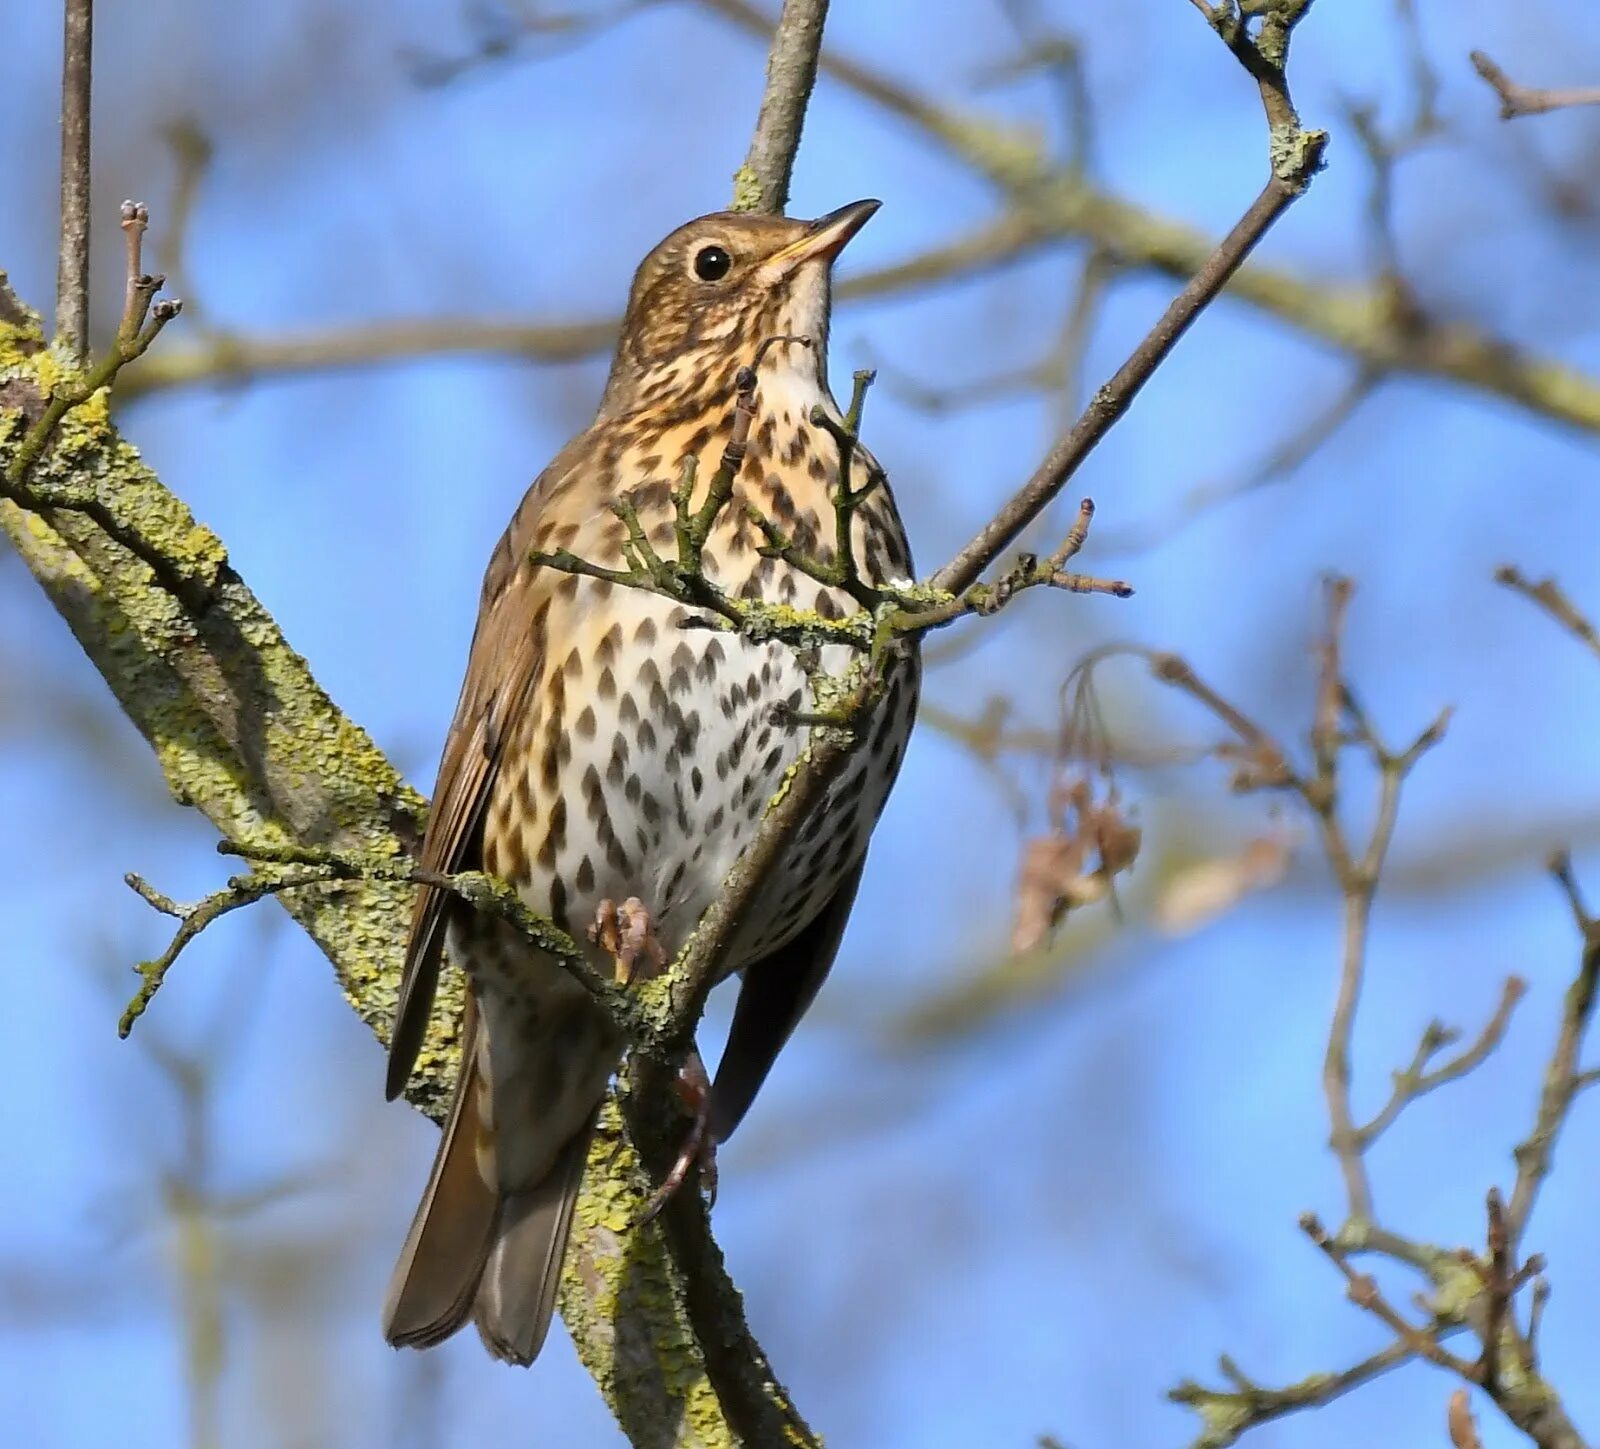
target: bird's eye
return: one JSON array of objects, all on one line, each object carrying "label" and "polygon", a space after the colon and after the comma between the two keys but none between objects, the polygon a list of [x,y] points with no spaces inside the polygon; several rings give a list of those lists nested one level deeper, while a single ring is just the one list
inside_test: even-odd
[{"label": "bird's eye", "polygon": [[693,264],[695,274],[702,280],[710,282],[719,280],[727,274],[732,264],[732,257],[723,247],[713,245],[704,247],[696,254]]}]

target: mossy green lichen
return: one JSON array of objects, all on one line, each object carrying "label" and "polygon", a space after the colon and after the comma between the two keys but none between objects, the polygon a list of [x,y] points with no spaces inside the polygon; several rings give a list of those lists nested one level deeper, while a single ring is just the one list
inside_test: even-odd
[{"label": "mossy green lichen", "polygon": [[764,194],[760,179],[750,164],[743,164],[733,175],[734,188],[731,209],[736,212],[751,212],[763,210]]}]

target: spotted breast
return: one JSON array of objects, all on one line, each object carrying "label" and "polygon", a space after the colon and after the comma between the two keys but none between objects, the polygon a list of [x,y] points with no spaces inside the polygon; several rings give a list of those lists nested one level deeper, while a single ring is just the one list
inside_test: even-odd
[{"label": "spotted breast", "polygon": [[[595,426],[572,443],[526,495],[496,553],[423,859],[445,870],[480,864],[581,940],[603,901],[639,897],[667,954],[678,951],[720,889],[806,743],[811,680],[791,647],[697,626],[691,611],[656,594],[542,566],[533,557],[563,549],[605,567],[625,567],[625,528],[611,505],[628,497],[652,543],[669,557],[674,543],[673,489],[692,459],[702,497],[731,434],[736,372],[754,361],[757,381],[749,448],[705,548],[705,572],[727,592],[839,615],[856,604],[761,550],[752,506],[825,562],[836,545],[832,496],[841,462],[836,440],[810,419],[817,406],[840,419],[824,370],[831,258],[876,205],[860,203],[815,224],[717,214],[675,232],[640,269],[612,378]],[[527,1363],[542,1342],[594,1114],[622,1048],[605,1016],[567,973],[508,927],[424,896],[412,936],[436,952],[443,933],[470,976],[469,1058],[435,1174],[396,1273],[385,1320],[391,1342],[433,1343],[473,1313],[492,1352]],[[918,663],[910,646],[891,663],[883,695],[842,775],[784,849],[724,966],[745,973],[735,1024],[712,1094],[712,1129],[731,1133],[833,960],[874,826],[904,755],[917,697]],[[880,483],[857,512],[850,546],[867,581],[906,581],[913,565],[890,488]],[[877,467],[859,447],[851,459],[852,485],[863,489]],[[416,988],[407,991],[396,1032],[417,1032]],[[842,672],[850,651],[830,645],[820,666]]]}]

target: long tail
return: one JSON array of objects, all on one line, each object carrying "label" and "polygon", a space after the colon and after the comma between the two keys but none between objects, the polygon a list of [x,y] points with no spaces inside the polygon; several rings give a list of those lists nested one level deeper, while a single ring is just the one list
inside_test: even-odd
[{"label": "long tail", "polygon": [[486,1038],[469,1003],[463,1029],[462,1070],[431,1175],[396,1266],[383,1312],[384,1337],[394,1346],[427,1347],[444,1340],[474,1316],[484,1342],[497,1357],[526,1366],[543,1346],[553,1312],[573,1210],[580,1189],[593,1123],[569,1140],[533,1189],[506,1193],[497,1192],[496,1148]]}]

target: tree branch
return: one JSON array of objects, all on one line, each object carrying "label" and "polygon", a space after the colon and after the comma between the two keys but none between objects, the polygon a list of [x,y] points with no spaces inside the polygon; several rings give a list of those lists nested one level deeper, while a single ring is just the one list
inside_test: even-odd
[{"label": "tree branch", "polygon": [[[958,592],[970,586],[1020,532],[1054,499],[1092,450],[1129,407],[1135,396],[1204,308],[1214,300],[1248,254],[1300,193],[1309,170],[1299,186],[1274,174],[1249,209],[1175,299],[1125,363],[1096,394],[1081,417],[1048,454],[1025,485],[961,551],[929,580],[932,587]],[[1313,171],[1320,157],[1320,146],[1307,159]]]},{"label": "tree branch", "polygon": [[1600,86],[1561,88],[1529,88],[1516,83],[1482,50],[1473,50],[1469,56],[1474,69],[1494,90],[1500,100],[1500,117],[1505,120],[1567,108],[1600,105]]},{"label": "tree branch", "polygon": [[81,365],[86,355],[89,294],[91,111],[93,0],[65,0],[61,107],[60,211],[57,281],[56,340],[73,360]]},{"label": "tree branch", "polygon": [[787,205],[793,167],[801,137],[806,108],[813,90],[829,0],[785,0],[769,47],[765,89],[746,159],[735,176],[733,210],[781,214]]},{"label": "tree branch", "polygon": [[[0,499],[0,526],[55,604],[135,725],[149,740],[175,799],[201,809],[225,837],[266,848],[345,850],[363,859],[406,857],[420,835],[426,807],[361,729],[337,710],[253,594],[232,571],[223,547],[158,480],[110,426],[103,409],[87,404],[67,414],[29,474],[35,486],[91,492],[154,555],[204,586],[208,607],[190,614],[143,558],[112,540],[87,511],[59,510],[47,518]],[[720,1269],[690,1289],[659,1225],[633,1234],[624,1230],[643,1210],[654,1182],[624,1125],[596,1139],[562,1309],[585,1362],[623,1422],[655,1426],[637,1440],[659,1449],[682,1442],[733,1445],[720,1387],[742,1391],[741,1418],[791,1425],[793,1443],[810,1444],[789,1400],[742,1323],[737,1291]],[[363,880],[345,890],[286,890],[276,898],[327,955],[350,1003],[381,1041],[391,1027],[411,891],[399,881]],[[51,376],[38,323],[8,293],[0,290],[0,352],[19,360],[0,371],[0,409],[42,410]],[[456,1069],[460,978],[447,972],[435,1020],[406,1096],[437,1121],[445,1111]],[[704,1351],[687,1306],[691,1297],[705,1320],[715,1302],[718,1339]],[[14,469],[19,440],[15,428],[0,433],[0,468]],[[629,1331],[619,1335],[613,1316],[625,1301]],[[728,1364],[761,1365],[737,1377]]]},{"label": "tree branch", "polygon": [[[868,66],[825,50],[818,68],[916,129],[995,185],[1005,201],[1000,216],[971,234],[896,266],[841,282],[839,298],[891,295],[982,272],[1066,241],[1086,241],[1128,273],[1154,272],[1184,281],[1193,276],[1217,247],[1212,237],[1094,184],[1080,170],[1058,168],[1032,141],[994,122],[942,108]],[[1406,374],[1435,378],[1509,401],[1537,416],[1600,435],[1600,380],[1462,320],[1397,313],[1387,284],[1327,285],[1282,268],[1247,262],[1230,280],[1229,296],[1342,351],[1371,376]],[[602,354],[616,337],[614,318],[561,324],[510,324],[447,318],[387,323],[295,337],[223,337],[192,347],[170,349],[152,361],[122,389],[125,399],[167,388],[318,369],[355,367],[440,355],[485,355],[560,362]],[[773,31],[772,19],[748,0],[701,0],[702,5],[763,39]]]},{"label": "tree branch", "polygon": [[1514,565],[1503,565],[1495,571],[1495,581],[1520,594],[1545,611],[1551,618],[1585,645],[1596,657],[1600,659],[1600,631],[1572,602],[1552,578],[1533,583]]}]

